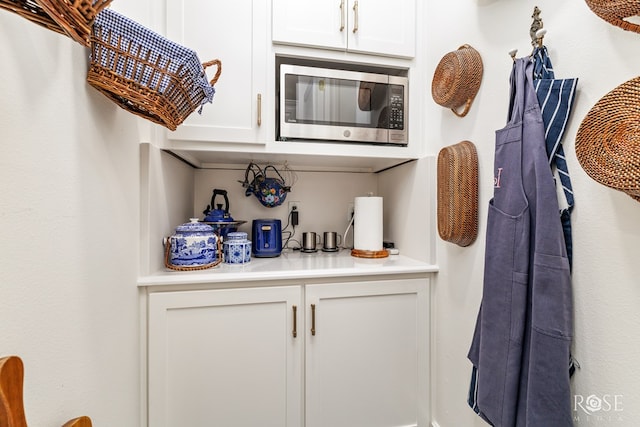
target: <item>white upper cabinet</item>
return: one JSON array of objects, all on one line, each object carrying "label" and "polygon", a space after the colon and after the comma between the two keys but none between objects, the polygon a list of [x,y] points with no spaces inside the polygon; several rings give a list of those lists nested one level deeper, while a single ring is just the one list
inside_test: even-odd
[{"label": "white upper cabinet", "polygon": [[[266,129],[262,122],[262,103],[267,87],[267,52],[269,48],[268,18],[269,9],[267,0],[167,0],[167,37],[196,51],[202,63],[218,58],[222,63],[222,73],[215,87],[216,91],[212,104],[205,104],[201,115],[194,111],[174,132],[168,132],[169,139],[198,141],[264,143],[266,138]],[[215,66],[207,70],[208,79],[214,78]]]},{"label": "white upper cabinet", "polygon": [[[369,0],[346,0],[341,9],[340,0],[317,0],[317,4],[308,0],[165,0],[166,24],[165,35],[172,40],[194,50],[203,64],[216,58],[222,62],[222,73],[216,84],[213,102],[203,106],[201,115],[196,110],[174,131],[164,130],[159,145],[198,167],[215,167],[219,165],[246,165],[249,161],[278,162],[286,161],[297,167],[330,167],[334,170],[378,171],[421,156],[424,152],[415,126],[410,128],[408,147],[390,147],[361,144],[327,144],[323,142],[276,141],[276,94],[275,55],[312,56],[309,49],[297,46],[312,46],[325,48],[317,58],[329,60],[332,55],[343,56],[341,52],[367,52],[379,67],[402,61],[401,67],[415,67],[404,60],[415,56],[416,38],[415,11],[423,6],[414,0],[400,0],[392,4]],[[418,106],[417,89],[410,89],[410,104]],[[215,66],[206,69],[209,80],[215,75]],[[288,45],[273,45],[272,39]]]},{"label": "white upper cabinet", "polygon": [[273,0],[272,12],[272,41],[278,43],[300,45],[380,55],[413,58],[416,51],[416,0],[398,0],[391,2],[372,0]]}]

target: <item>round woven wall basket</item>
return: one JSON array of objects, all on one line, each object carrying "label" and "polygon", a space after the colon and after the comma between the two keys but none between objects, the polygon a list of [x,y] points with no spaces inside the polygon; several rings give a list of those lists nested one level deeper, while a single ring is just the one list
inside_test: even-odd
[{"label": "round woven wall basket", "polygon": [[587,174],[596,181],[606,186],[625,192],[636,200],[640,202],[640,77],[636,77],[620,85],[600,99],[591,109],[581,123],[576,138],[576,153],[578,161]]},{"label": "round woven wall basket", "polygon": [[[479,53],[471,45],[465,44],[455,51],[447,53],[440,61],[436,68],[432,82],[432,97],[437,104],[450,109],[459,117],[464,117],[468,112],[481,84],[483,72],[483,64]],[[457,111],[461,106],[465,106],[461,112]]]},{"label": "round woven wall basket", "polygon": [[471,245],[476,239],[478,228],[478,160],[476,146],[471,141],[463,141],[457,144],[442,148],[439,153],[437,161],[437,222],[439,236],[444,240],[463,247]]},{"label": "round woven wall basket", "polygon": [[626,18],[640,15],[640,0],[586,0],[586,2],[589,7],[595,14],[609,23],[629,31],[640,33],[640,25],[634,23],[627,20]]}]

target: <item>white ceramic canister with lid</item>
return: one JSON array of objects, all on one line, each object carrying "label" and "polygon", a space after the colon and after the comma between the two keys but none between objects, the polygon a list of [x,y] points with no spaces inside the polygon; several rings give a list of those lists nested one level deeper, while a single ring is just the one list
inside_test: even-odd
[{"label": "white ceramic canister with lid", "polygon": [[252,245],[250,240],[247,240],[247,233],[243,232],[229,232],[223,243],[224,262],[228,264],[244,264],[250,262],[251,258]]}]

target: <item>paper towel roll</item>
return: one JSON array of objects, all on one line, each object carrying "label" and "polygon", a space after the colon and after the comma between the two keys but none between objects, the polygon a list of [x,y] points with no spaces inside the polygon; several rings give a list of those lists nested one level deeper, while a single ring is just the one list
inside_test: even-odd
[{"label": "paper towel roll", "polygon": [[383,250],[383,197],[356,197],[354,204],[354,249],[365,251],[379,251]]}]

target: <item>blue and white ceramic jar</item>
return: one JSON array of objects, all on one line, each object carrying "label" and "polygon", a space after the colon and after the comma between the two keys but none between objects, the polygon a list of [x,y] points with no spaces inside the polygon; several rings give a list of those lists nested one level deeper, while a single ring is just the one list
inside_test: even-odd
[{"label": "blue and white ceramic jar", "polygon": [[224,262],[228,264],[244,264],[250,262],[251,258],[251,241],[247,239],[247,233],[243,232],[229,232],[223,243]]},{"label": "blue and white ceramic jar", "polygon": [[167,266],[170,268],[173,266],[180,267],[200,267],[209,265],[215,263],[217,256],[217,245],[218,239],[211,226],[199,222],[198,218],[191,218],[189,222],[176,227],[175,234],[168,238],[165,244],[170,246]]}]

